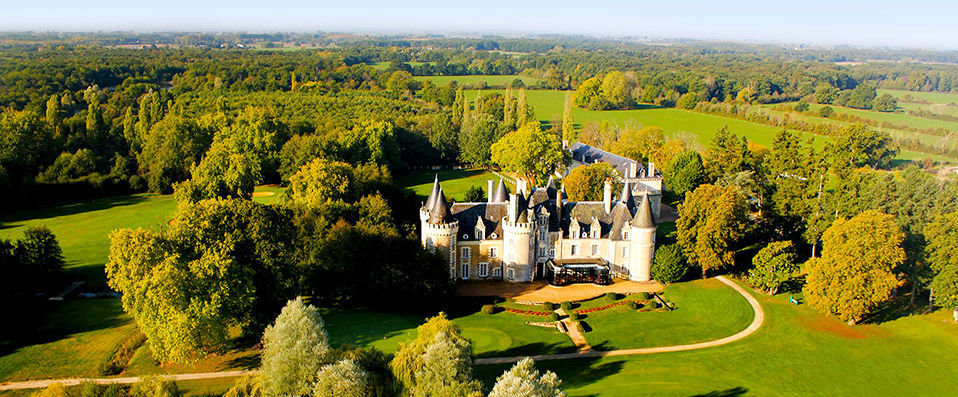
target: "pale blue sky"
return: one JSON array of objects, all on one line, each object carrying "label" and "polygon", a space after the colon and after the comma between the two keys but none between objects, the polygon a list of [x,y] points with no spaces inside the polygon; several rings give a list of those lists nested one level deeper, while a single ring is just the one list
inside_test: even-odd
[{"label": "pale blue sky", "polygon": [[208,31],[328,31],[514,33],[554,33],[623,36],[635,36],[823,44],[844,44],[958,49],[958,0],[864,1],[821,0],[679,1],[606,1],[600,0],[556,1],[380,1],[236,0],[232,1],[172,0],[149,1],[137,0],[0,0],[0,31],[45,30],[68,31],[103,31],[118,30],[151,31],[197,30]]}]

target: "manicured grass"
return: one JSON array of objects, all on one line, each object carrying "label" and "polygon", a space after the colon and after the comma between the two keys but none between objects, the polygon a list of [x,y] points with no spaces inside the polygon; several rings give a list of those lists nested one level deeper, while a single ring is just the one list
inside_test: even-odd
[{"label": "manicured grass", "polygon": [[574,345],[568,337],[555,329],[526,325],[525,322],[544,322],[551,321],[548,317],[519,315],[505,312],[488,315],[479,312],[453,319],[462,329],[463,336],[471,341],[474,354],[478,357],[493,357],[572,352],[576,350]]},{"label": "manicured grass", "polygon": [[332,346],[344,344],[367,347],[374,347],[386,353],[395,353],[398,349],[398,343],[414,339],[416,335],[416,328],[426,319],[422,316],[408,313],[389,312],[365,309],[323,309],[322,314]]},{"label": "manicured grass", "polygon": [[[669,285],[664,295],[677,309],[673,311],[662,310],[651,312],[642,312],[631,310],[626,306],[619,306],[587,314],[584,321],[593,329],[584,335],[593,347],[602,350],[609,350],[687,344],[717,339],[731,335],[747,327],[753,318],[752,310],[745,299],[735,291],[716,280],[710,279]],[[598,298],[607,304],[608,300]]]},{"label": "manicured grass", "polygon": [[[484,169],[475,168],[460,170],[451,169],[439,170],[423,170],[413,172],[398,179],[397,183],[405,189],[425,199],[430,193],[435,176],[438,175],[445,196],[450,200],[463,201],[467,189],[474,186],[478,186],[485,190],[487,189],[487,180],[494,180],[497,186],[500,177]],[[514,185],[506,179],[507,187],[514,192]]]},{"label": "manicured grass", "polygon": [[[714,348],[684,352],[597,359],[577,359],[537,362],[538,369],[556,371],[570,395],[634,396],[639,395],[783,395],[787,396],[822,395],[951,395],[958,386],[958,366],[949,365],[958,346],[958,325],[951,323],[950,312],[940,311],[931,314],[902,317],[875,325],[848,326],[833,317],[823,315],[805,305],[795,306],[788,303],[788,293],[771,297],[754,293],[767,313],[765,323],[756,333],[740,341]],[[489,384],[508,366],[477,366],[477,374]],[[697,326],[706,327],[710,324],[702,320]]]},{"label": "manicured grass", "polygon": [[6,327],[17,326],[20,332],[11,339],[0,342],[3,354],[0,358],[0,381],[50,378],[55,377],[98,376],[97,369],[99,364],[108,360],[121,342],[136,330],[136,326],[129,317],[122,312],[119,299],[90,299],[43,303],[44,307],[35,314],[29,314],[15,318],[5,318]]},{"label": "manicured grass", "polygon": [[475,86],[484,82],[490,86],[498,86],[502,87],[507,85],[518,79],[522,81],[527,86],[535,83],[541,80],[533,77],[514,75],[466,75],[464,76],[418,76],[414,79],[421,81],[429,81],[438,86],[443,86],[455,81],[460,85],[464,85]]},{"label": "manicured grass", "polygon": [[958,104],[958,93],[925,92],[917,92],[902,90],[897,90],[879,89],[878,92],[879,95],[887,93],[893,95],[901,101],[906,95],[910,95],[914,98],[923,100],[931,103],[942,104]]}]

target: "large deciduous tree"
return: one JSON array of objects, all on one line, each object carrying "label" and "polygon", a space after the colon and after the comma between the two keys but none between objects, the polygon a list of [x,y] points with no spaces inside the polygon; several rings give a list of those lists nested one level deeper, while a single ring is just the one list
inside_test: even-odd
[{"label": "large deciduous tree", "polygon": [[542,131],[538,121],[533,121],[525,124],[516,131],[508,134],[492,145],[492,161],[504,168],[517,172],[522,176],[539,184],[545,183],[548,176],[554,172],[559,165],[563,163],[564,156],[559,139],[554,135]]},{"label": "large deciduous tree", "polygon": [[703,277],[709,272],[730,266],[734,263],[735,253],[735,245],[746,233],[749,223],[748,206],[743,195],[736,188],[706,184],[699,187],[686,196],[685,202],[679,206],[680,217],[676,223],[678,240],[690,262],[701,268]]},{"label": "large deciduous tree", "polygon": [[958,322],[958,211],[938,216],[924,228],[924,233],[928,243],[925,248],[927,260],[935,275],[931,283],[932,292],[935,303],[953,311],[955,321]]},{"label": "large deciduous tree", "polygon": [[460,329],[442,313],[429,319],[417,328],[417,338],[407,343],[400,343],[399,350],[390,363],[390,368],[398,381],[397,385],[406,393],[414,395],[437,395],[462,396],[479,395],[480,383],[471,379],[471,346],[468,340],[462,337]]},{"label": "large deciduous tree", "polygon": [[261,361],[261,376],[264,389],[270,395],[307,395],[322,366],[330,361],[329,356],[330,349],[323,321],[317,309],[304,303],[301,297],[288,302],[277,317],[273,324],[267,327],[263,335],[263,351]]},{"label": "large deciduous tree", "polygon": [[217,143],[208,150],[199,165],[194,165],[191,169],[191,179],[173,185],[176,199],[181,202],[192,202],[212,198],[233,198],[250,199],[256,184],[261,181],[260,166],[258,159],[251,153],[235,151],[225,144]]},{"label": "large deciduous tree", "polygon": [[892,216],[870,209],[848,220],[838,219],[824,232],[822,257],[812,258],[806,265],[806,276],[805,295],[810,305],[824,312],[833,314],[850,323],[859,322],[879,304],[887,300],[900,282],[895,270],[905,259],[905,253],[901,246],[904,235]]},{"label": "large deciduous tree", "polygon": [[695,189],[700,185],[706,181],[706,175],[701,156],[696,151],[686,151],[670,159],[663,171],[665,184],[668,192],[680,199],[684,197],[686,193]]},{"label": "large deciduous tree", "polygon": [[580,166],[575,168],[562,180],[563,186],[570,201],[599,201],[603,200],[604,185],[607,180],[613,184],[613,192],[618,193],[621,189],[620,175],[610,164],[604,163],[595,163],[593,164]]},{"label": "large deciduous tree", "polygon": [[800,269],[796,261],[796,252],[792,241],[771,242],[760,250],[752,260],[753,268],[749,273],[748,281],[760,288],[767,290],[769,294],[775,295],[782,284],[790,279]]}]

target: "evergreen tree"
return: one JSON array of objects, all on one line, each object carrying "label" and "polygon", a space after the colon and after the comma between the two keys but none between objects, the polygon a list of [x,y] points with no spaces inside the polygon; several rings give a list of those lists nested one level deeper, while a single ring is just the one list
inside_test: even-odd
[{"label": "evergreen tree", "polygon": [[574,126],[574,121],[572,113],[572,96],[570,92],[566,92],[565,96],[563,117],[562,122],[562,139],[570,144],[576,141],[576,132]]}]

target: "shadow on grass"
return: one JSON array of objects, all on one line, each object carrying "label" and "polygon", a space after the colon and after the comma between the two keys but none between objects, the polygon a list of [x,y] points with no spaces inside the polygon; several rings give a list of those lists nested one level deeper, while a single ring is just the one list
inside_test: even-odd
[{"label": "shadow on grass", "polygon": [[545,354],[574,353],[576,349],[574,346],[557,343],[552,343],[534,342],[512,347],[504,350],[498,350],[485,352],[475,355],[479,358],[504,357],[527,356]]},{"label": "shadow on grass", "polygon": [[81,333],[128,325],[132,320],[124,316],[119,298],[108,299],[69,300],[60,302],[37,301],[26,304],[22,302],[5,305],[2,314],[8,326],[0,327],[0,356],[8,354],[22,347],[56,341]]},{"label": "shadow on grass", "polygon": [[747,388],[739,386],[734,388],[723,390],[718,390],[707,393],[696,395],[692,397],[729,397],[742,396],[747,394],[748,390]]},{"label": "shadow on grass", "polygon": [[19,222],[29,220],[45,219],[71,215],[94,211],[104,210],[116,207],[134,205],[145,201],[149,197],[142,195],[127,195],[123,196],[117,196],[70,203],[61,203],[46,207],[20,210],[12,213],[7,213],[0,216],[0,229],[4,228],[15,227],[9,223]]},{"label": "shadow on grass", "polygon": [[867,317],[863,323],[868,324],[879,324],[895,320],[917,314],[923,314],[927,312],[927,305],[921,304],[912,305],[910,302],[910,294],[905,294],[892,299],[881,304],[874,310],[872,314]]},{"label": "shadow on grass", "polygon": [[[541,371],[549,370],[557,373],[562,381],[562,387],[567,389],[585,386],[595,383],[620,372],[624,366],[624,361],[620,360],[609,361],[598,358],[578,358],[570,359],[536,362],[536,368]],[[475,366],[474,373],[476,377],[482,381],[488,391],[495,382],[497,377],[514,364],[502,364],[500,365],[487,365]],[[580,393],[575,396],[582,396]]]}]

